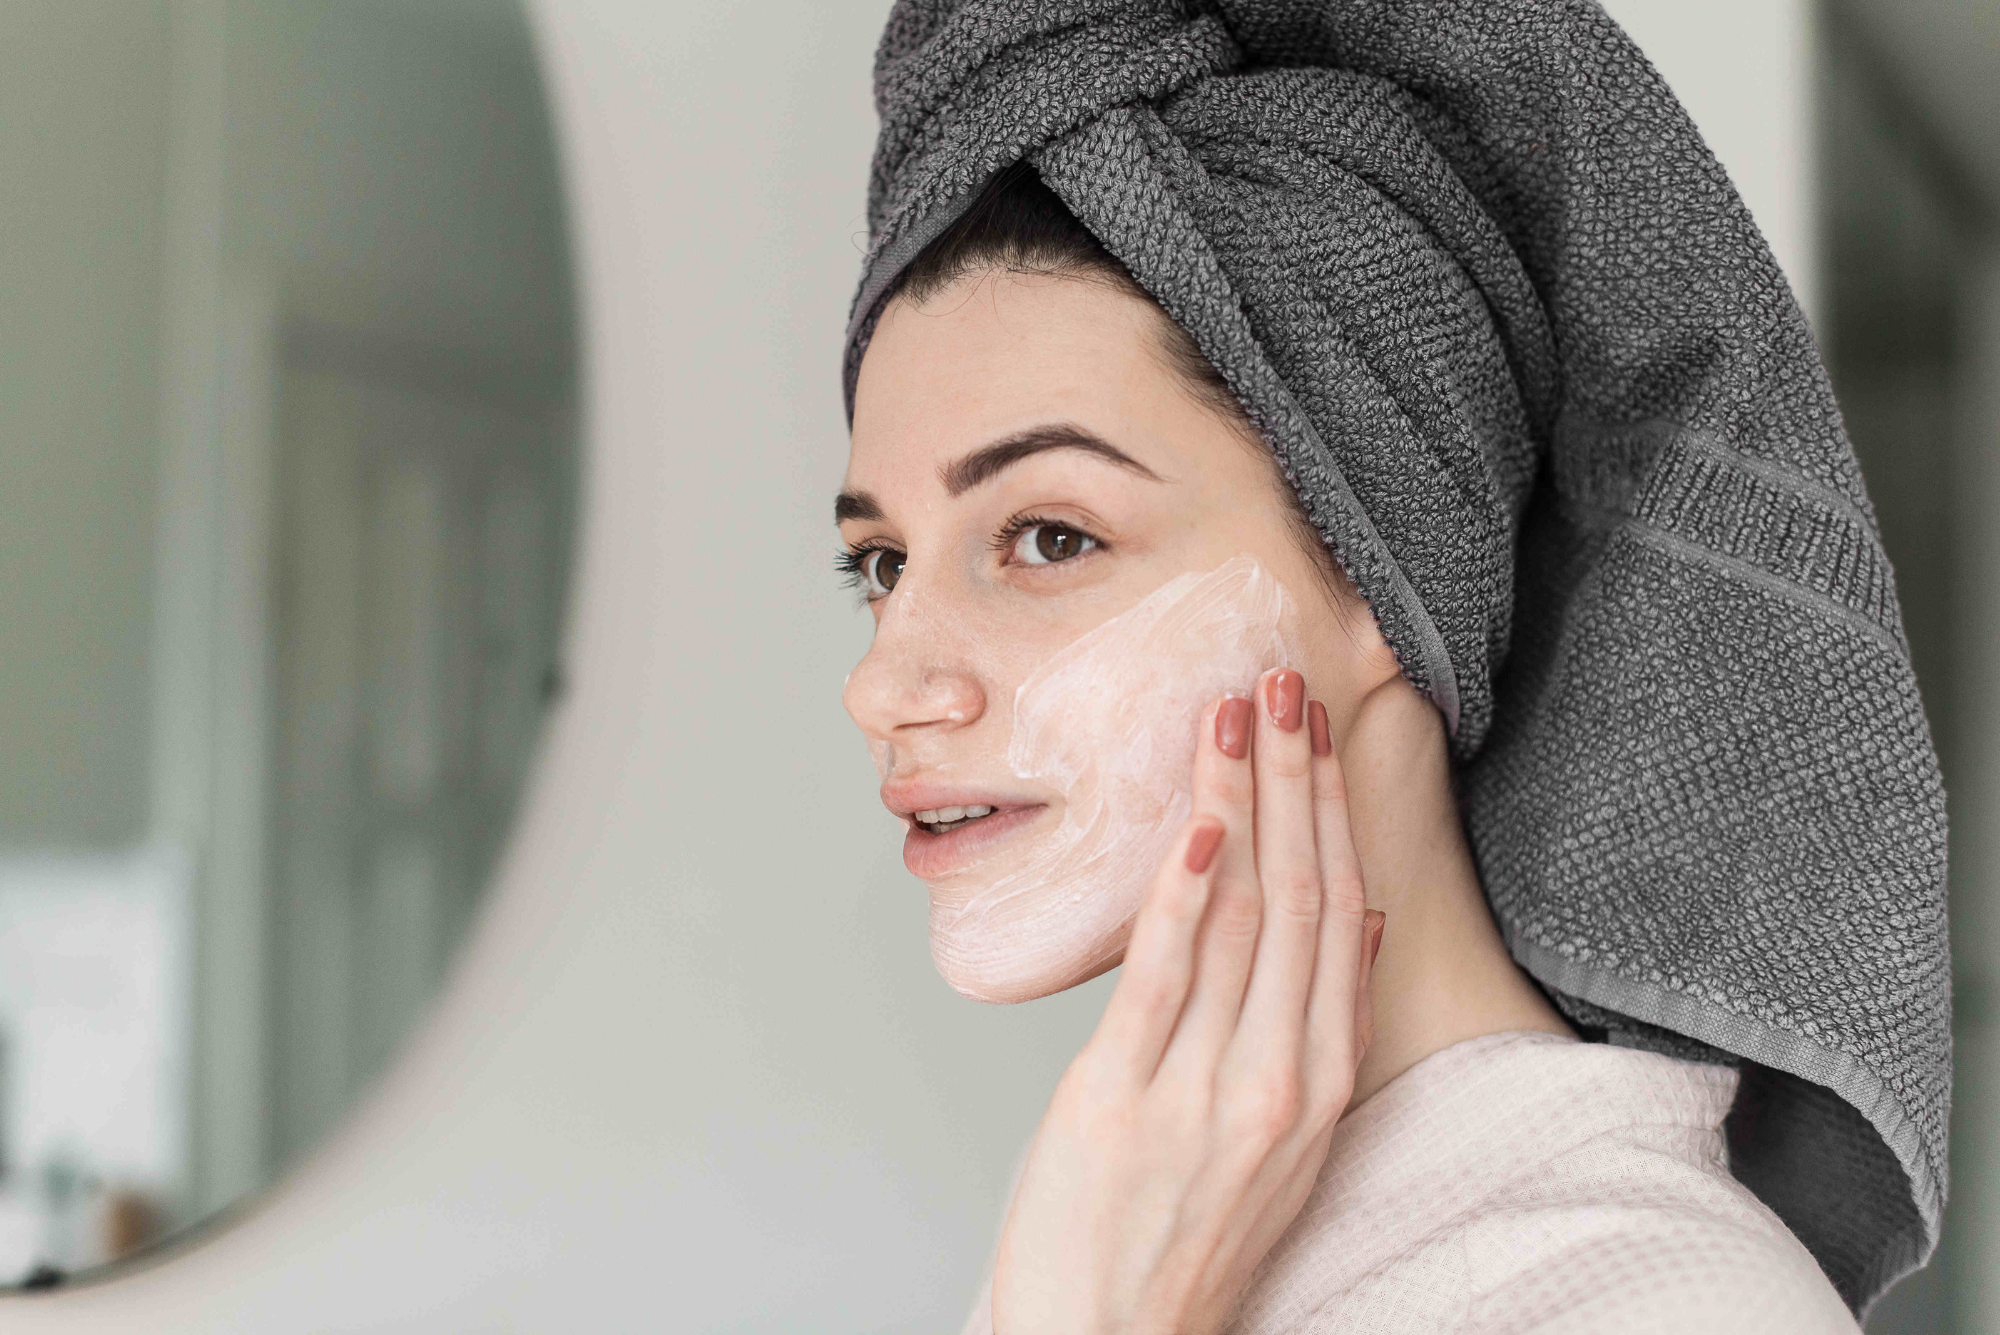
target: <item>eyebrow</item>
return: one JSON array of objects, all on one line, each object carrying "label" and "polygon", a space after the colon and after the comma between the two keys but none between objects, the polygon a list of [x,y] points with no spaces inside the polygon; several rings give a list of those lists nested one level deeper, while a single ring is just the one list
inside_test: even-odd
[{"label": "eyebrow", "polygon": [[834,511],[835,523],[880,521],[885,515],[879,504],[871,494],[864,492],[843,492],[836,496]]},{"label": "eyebrow", "polygon": [[[1124,451],[1089,430],[1072,423],[1056,423],[1030,428],[982,447],[939,469],[939,478],[948,495],[954,498],[988,481],[1022,460],[1051,450],[1066,449],[1082,451],[1154,482],[1165,481],[1156,472]],[[868,492],[842,492],[835,498],[835,522],[878,521],[885,517],[879,502]]]},{"label": "eyebrow", "polygon": [[1061,449],[1080,450],[1154,482],[1163,480],[1157,473],[1108,441],[1082,427],[1069,423],[1058,423],[1031,428],[978,449],[940,469],[939,477],[949,496],[954,498],[988,481],[1020,461],[1043,452]]}]

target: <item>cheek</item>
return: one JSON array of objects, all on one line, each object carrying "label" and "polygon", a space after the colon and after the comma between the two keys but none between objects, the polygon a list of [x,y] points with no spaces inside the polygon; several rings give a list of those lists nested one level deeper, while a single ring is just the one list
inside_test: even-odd
[{"label": "cheek", "polygon": [[1065,794],[1060,826],[966,894],[932,898],[933,949],[943,972],[963,992],[988,1000],[1017,1000],[1058,990],[1103,967],[1120,952],[1155,868],[1188,814],[1196,730],[1208,704],[1223,694],[1249,694],[1261,671],[1297,662],[1296,613],[1282,585],[1251,558],[1238,556],[1210,573],[1179,577],[1062,651],[1023,683],[1016,697],[1008,768]]}]

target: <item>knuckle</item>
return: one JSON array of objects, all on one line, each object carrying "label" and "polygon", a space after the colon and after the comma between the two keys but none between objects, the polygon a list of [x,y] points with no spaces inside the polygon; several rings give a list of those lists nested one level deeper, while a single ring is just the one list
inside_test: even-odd
[{"label": "knuckle", "polygon": [[1206,900],[1201,881],[1194,875],[1174,875],[1169,878],[1170,883],[1164,887],[1156,902],[1155,915],[1163,922],[1178,928],[1183,928],[1198,920]]},{"label": "knuckle", "polygon": [[1318,875],[1304,869],[1292,869],[1274,875],[1266,882],[1274,907],[1296,919],[1314,922],[1320,916],[1322,897],[1322,886]]},{"label": "knuckle", "polygon": [[1213,907],[1212,930],[1227,940],[1254,939],[1261,927],[1263,906],[1259,895],[1236,889],[1217,896]]},{"label": "knuckle", "polygon": [[1289,747],[1270,756],[1267,761],[1267,776],[1289,782],[1303,782],[1311,776],[1310,753],[1293,753]]},{"label": "knuckle", "polygon": [[1304,1094],[1296,1074],[1285,1072],[1259,1079],[1245,1092],[1239,1112],[1243,1131],[1258,1143],[1268,1147],[1281,1141],[1297,1126],[1304,1109]]},{"label": "knuckle", "polygon": [[1246,807],[1251,803],[1254,791],[1254,780],[1248,766],[1238,764],[1227,767],[1212,778],[1210,786],[1217,799],[1226,806]]},{"label": "knuckle", "polygon": [[1358,925],[1362,924],[1367,908],[1366,888],[1358,875],[1340,874],[1326,879],[1323,883],[1322,896],[1327,912],[1351,919]]},{"label": "knuckle", "polygon": [[1140,1011],[1150,1017],[1157,1017],[1177,1008],[1181,990],[1177,980],[1160,977],[1151,977],[1139,982],[1134,1000]]},{"label": "knuckle", "polygon": [[1268,1131],[1276,1135],[1285,1135],[1298,1126],[1304,1107],[1304,1098],[1298,1080],[1292,1079],[1277,1084],[1267,1093],[1264,1110],[1264,1123]]},{"label": "knuckle", "polygon": [[1130,1101],[1109,1097],[1098,1097],[1090,1100],[1084,1107],[1079,1118],[1079,1127],[1086,1142],[1104,1146],[1126,1144],[1142,1130],[1135,1106]]}]

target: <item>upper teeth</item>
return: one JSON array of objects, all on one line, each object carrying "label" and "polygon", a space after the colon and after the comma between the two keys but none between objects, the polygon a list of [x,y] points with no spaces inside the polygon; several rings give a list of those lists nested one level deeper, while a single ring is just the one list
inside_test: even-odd
[{"label": "upper teeth", "polygon": [[957,806],[914,812],[914,819],[921,824],[951,824],[962,820],[980,818],[992,813],[994,809],[991,805],[973,805],[971,806]]}]

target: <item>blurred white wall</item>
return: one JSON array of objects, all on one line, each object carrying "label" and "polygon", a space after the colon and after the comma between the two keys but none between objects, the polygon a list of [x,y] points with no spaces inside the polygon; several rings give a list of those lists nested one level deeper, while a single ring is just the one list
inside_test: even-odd
[{"label": "blurred white wall", "polygon": [[[768,0],[694,10],[642,0],[539,0],[535,5],[559,107],[584,298],[588,467],[570,686],[495,898],[442,1005],[390,1077],[332,1144],[238,1224],[168,1264],[95,1287],[0,1305],[9,1331],[936,1331],[958,1321],[992,1236],[1005,1175],[1061,1066],[1092,1024],[1105,983],[1012,1011],[957,1000],[929,968],[920,889],[902,870],[864,751],[838,708],[839,683],[866,643],[866,620],[834,587],[829,501],[844,462],[835,352],[860,251],[862,186],[873,130],[867,68],[886,4]],[[1677,41],[1676,11],[1701,29],[1665,66],[1723,49],[1749,77],[1695,88],[1696,119],[1707,126],[1799,124],[1795,0],[1655,11],[1652,42]],[[1803,145],[1760,132],[1720,146],[1742,182],[1803,155]],[[1796,206],[1780,187],[1760,213]]]}]

